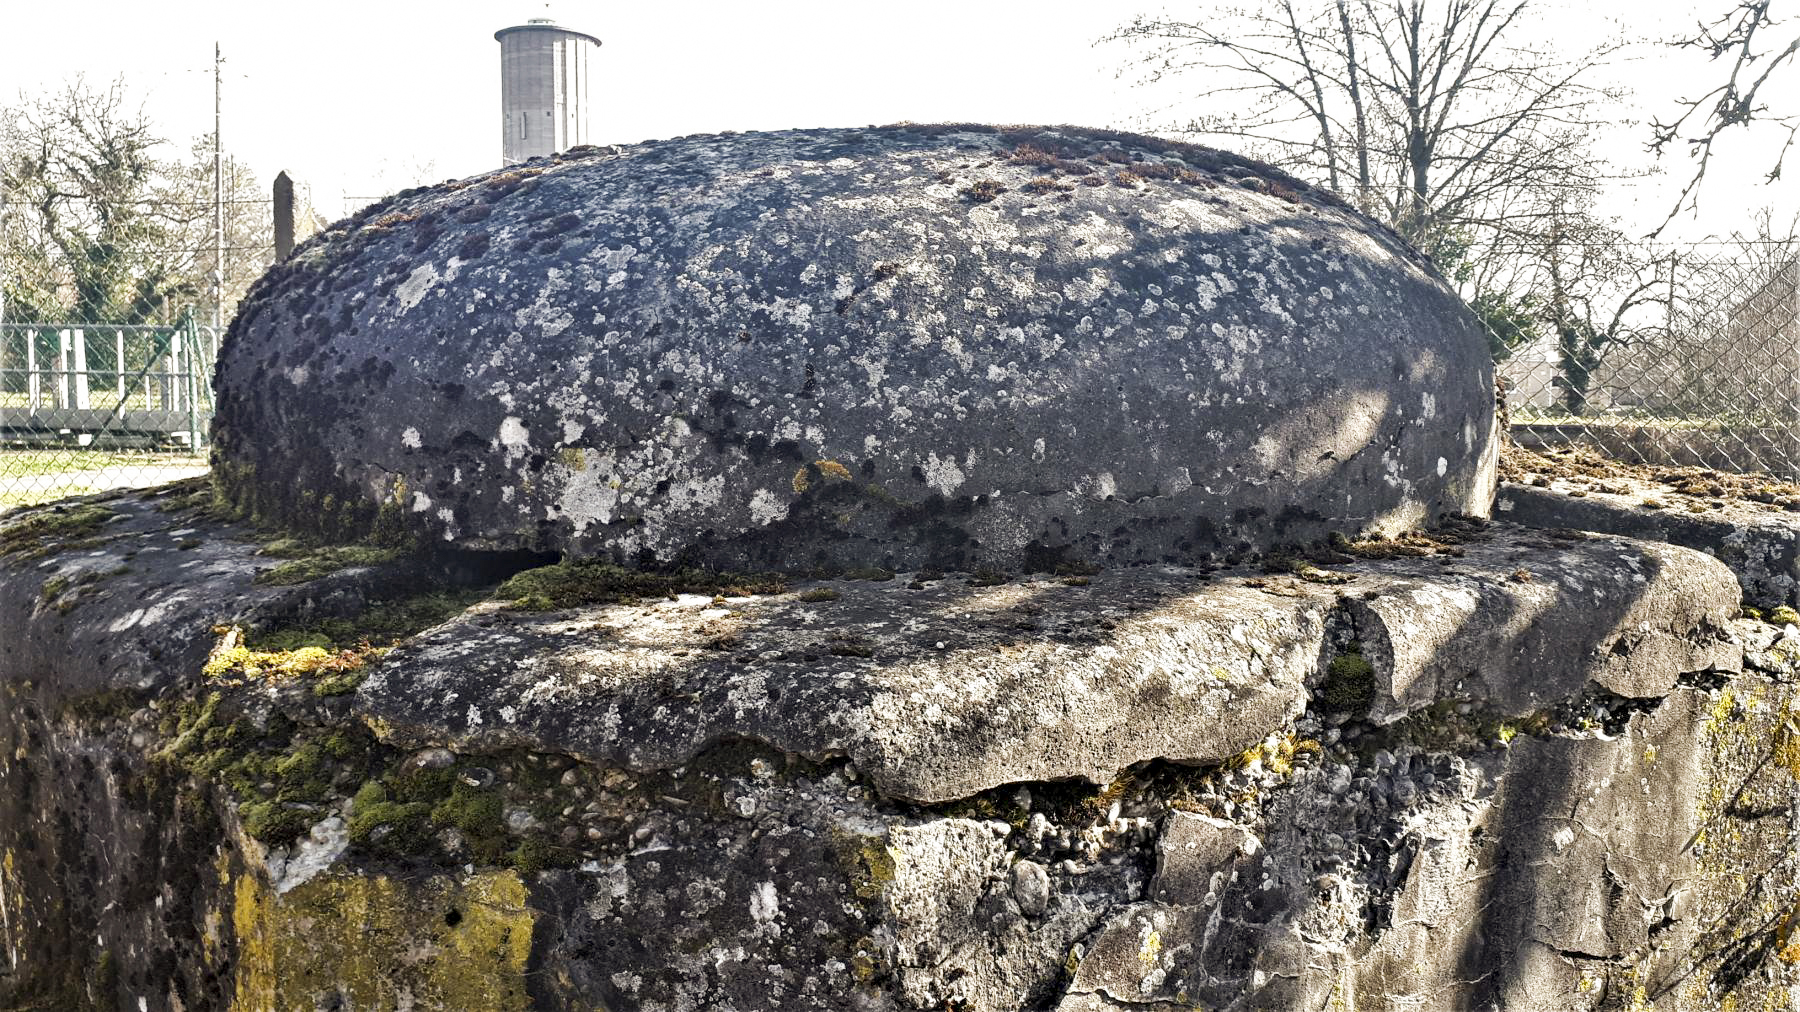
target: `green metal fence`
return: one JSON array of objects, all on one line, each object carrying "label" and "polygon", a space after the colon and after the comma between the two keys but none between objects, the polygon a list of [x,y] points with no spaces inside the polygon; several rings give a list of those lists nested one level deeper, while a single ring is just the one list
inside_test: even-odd
[{"label": "green metal fence", "polygon": [[197,325],[190,316],[173,325],[124,325],[71,322],[0,325],[0,510],[116,488],[148,486],[204,472],[212,413],[211,377],[220,335],[212,328]]}]

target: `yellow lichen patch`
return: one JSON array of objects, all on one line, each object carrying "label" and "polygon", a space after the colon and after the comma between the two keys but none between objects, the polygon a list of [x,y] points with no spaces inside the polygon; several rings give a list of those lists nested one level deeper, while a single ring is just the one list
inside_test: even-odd
[{"label": "yellow lichen patch", "polygon": [[303,676],[328,677],[359,671],[371,661],[386,653],[389,648],[364,645],[350,648],[334,649],[311,645],[289,650],[258,650],[247,648],[238,642],[241,635],[235,628],[225,634],[203,668],[203,672],[207,677],[236,681],[252,679],[284,680]]},{"label": "yellow lichen patch", "polygon": [[817,460],[814,465],[823,478],[846,481],[853,480],[850,472],[845,466],[834,460]]},{"label": "yellow lichen patch", "polygon": [[1293,773],[1297,758],[1304,756],[1310,756],[1316,759],[1322,754],[1322,747],[1318,741],[1311,739],[1301,739],[1291,733],[1275,735],[1226,761],[1226,765],[1233,769],[1243,769],[1260,762],[1262,767],[1285,778]]},{"label": "yellow lichen patch", "polygon": [[888,843],[884,835],[866,835],[835,831],[832,835],[834,844],[849,874],[854,895],[863,900],[877,900],[897,875],[900,852]]},{"label": "yellow lichen patch", "polygon": [[1800,710],[1790,709],[1775,733],[1774,755],[1777,762],[1781,764],[1795,779],[1800,780]]},{"label": "yellow lichen patch", "polygon": [[314,879],[279,897],[249,874],[235,882],[233,920],[239,954],[233,1010],[263,1012],[311,1005],[314,994],[341,993],[348,1008],[451,1008],[473,1012],[499,1012],[530,1007],[524,981],[535,919],[518,874],[509,871],[403,881],[383,876],[331,874]]},{"label": "yellow lichen patch", "polygon": [[1141,962],[1147,965],[1154,965],[1159,958],[1162,946],[1162,940],[1159,932],[1153,929],[1144,938],[1139,950],[1138,957]]},{"label": "yellow lichen patch", "polygon": [[1797,903],[1786,913],[1777,927],[1776,940],[1778,957],[1784,962],[1790,964],[1800,964],[1800,902]]},{"label": "yellow lichen patch", "polygon": [[812,486],[807,468],[803,466],[795,472],[791,482],[791,486],[796,494],[804,494]]}]

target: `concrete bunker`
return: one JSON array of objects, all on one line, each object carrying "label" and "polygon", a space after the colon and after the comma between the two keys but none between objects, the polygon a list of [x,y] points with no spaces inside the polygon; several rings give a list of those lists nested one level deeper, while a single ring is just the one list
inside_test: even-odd
[{"label": "concrete bunker", "polygon": [[215,488],[192,484],[49,507],[1,522],[0,673],[0,1006],[183,1008],[1058,1009],[1782,1007],[1800,985],[1796,779],[1800,774],[1800,630],[1739,614],[1743,592],[1789,593],[1773,519],[1743,557],[1609,534],[1485,521],[1494,460],[1487,361],[1454,294],[1393,237],[1296,182],[1233,156],[1107,132],[957,126],[707,137],[591,152],[400,196],[343,223],[263,281],[226,348]]},{"label": "concrete bunker", "polygon": [[590,150],[395,197],[322,234],[263,279],[235,323],[219,368],[219,460],[236,496],[290,522],[355,528],[385,508],[429,540],[467,547],[547,550],[626,563],[831,572],[855,567],[1046,569],[1057,563],[1192,563],[1340,535],[1400,532],[1452,513],[1487,515],[1493,487],[1491,367],[1474,321],[1434,269],[1391,234],[1328,196],[1273,169],[1219,151],[1081,128],[900,127],[705,136]]}]

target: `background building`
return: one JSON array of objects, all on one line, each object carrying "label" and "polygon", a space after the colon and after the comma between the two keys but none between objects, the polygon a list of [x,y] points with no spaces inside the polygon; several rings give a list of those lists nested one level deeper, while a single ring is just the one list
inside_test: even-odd
[{"label": "background building", "polygon": [[561,27],[546,17],[495,32],[495,39],[501,43],[503,164],[511,165],[589,142],[589,85],[591,64],[601,43],[592,36]]}]

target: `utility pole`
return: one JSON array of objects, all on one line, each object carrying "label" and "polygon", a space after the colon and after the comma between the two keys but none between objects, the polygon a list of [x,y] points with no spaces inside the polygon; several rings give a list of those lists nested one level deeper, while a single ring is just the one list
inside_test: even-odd
[{"label": "utility pole", "polygon": [[[0,181],[0,326],[4,325],[6,307],[4,281],[8,257],[7,256],[6,241],[7,237],[6,224],[8,203],[4,181]],[[0,358],[4,357],[4,344],[0,342]]]},{"label": "utility pole", "polygon": [[214,242],[215,262],[211,280],[213,289],[212,325],[214,329],[214,341],[219,338],[222,325],[222,307],[224,276],[224,204],[223,199],[221,122],[222,118],[222,76],[221,72],[222,58],[219,43],[215,42],[214,76],[215,80],[214,189]]}]

